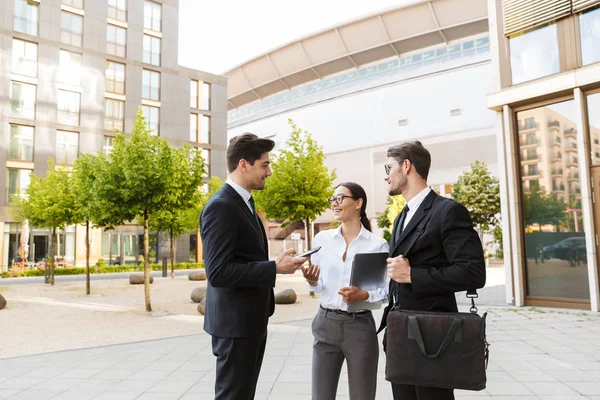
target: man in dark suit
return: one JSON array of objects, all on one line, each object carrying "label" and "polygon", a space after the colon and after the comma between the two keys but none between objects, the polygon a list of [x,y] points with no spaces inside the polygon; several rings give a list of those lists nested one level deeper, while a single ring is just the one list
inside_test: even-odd
[{"label": "man in dark suit", "polygon": [[[390,278],[390,303],[384,312],[380,332],[386,325],[387,314],[393,305],[409,310],[447,312],[458,312],[455,292],[484,287],[486,277],[485,264],[481,241],[474,229],[468,210],[456,201],[439,196],[428,187],[427,179],[431,163],[430,152],[418,141],[412,141],[390,147],[387,152],[388,162],[385,166],[388,191],[391,196],[402,194],[407,204],[394,222],[388,262],[388,274]],[[453,390],[391,383],[395,400],[441,400],[454,399]],[[417,234],[416,227],[429,213],[433,213],[427,224],[412,246],[409,253],[405,254],[406,248],[411,241],[411,236]]]},{"label": "man in dark suit", "polygon": [[274,287],[277,273],[290,274],[295,272],[308,258],[291,257],[292,250],[286,251],[275,261],[269,261],[267,240],[263,225],[256,213],[251,190],[263,190],[267,177],[271,175],[269,153],[274,148],[274,141],[248,133],[232,138],[227,151],[227,164],[229,176],[223,187],[209,200],[201,215],[201,234],[204,252],[205,267],[208,281],[204,322],[204,330],[211,335],[213,352],[216,358],[215,399],[253,399],[265,349],[268,319],[274,313]]}]

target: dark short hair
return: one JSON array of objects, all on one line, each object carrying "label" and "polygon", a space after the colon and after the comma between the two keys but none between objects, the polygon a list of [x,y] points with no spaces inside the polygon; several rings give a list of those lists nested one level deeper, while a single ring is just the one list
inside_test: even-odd
[{"label": "dark short hair", "polygon": [[254,165],[255,161],[261,158],[263,154],[272,151],[275,145],[274,141],[269,139],[261,138],[254,134],[250,133],[245,133],[234,137],[229,141],[229,145],[227,151],[227,166],[229,174],[237,168],[240,160],[244,159],[250,163],[250,165]]},{"label": "dark short hair", "polygon": [[387,152],[387,157],[392,158],[399,162],[402,162],[408,159],[415,168],[417,172],[423,179],[427,180],[431,164],[431,156],[428,150],[424,147],[420,141],[408,141],[390,147]]}]

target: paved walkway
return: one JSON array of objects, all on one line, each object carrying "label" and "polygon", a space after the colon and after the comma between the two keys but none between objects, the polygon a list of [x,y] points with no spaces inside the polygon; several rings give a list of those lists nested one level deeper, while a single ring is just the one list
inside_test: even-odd
[{"label": "paved walkway", "polygon": [[[214,391],[214,358],[211,352],[209,335],[199,334],[181,337],[0,360],[0,399],[64,400],[107,399],[212,399]],[[488,369],[488,387],[482,392],[457,392],[457,399],[499,399],[511,397],[521,399],[600,399],[600,315],[578,311],[498,307],[488,309],[488,337],[491,344],[491,357]],[[270,325],[268,344],[257,392],[256,399],[310,399],[311,361],[311,343],[310,320]],[[385,358],[381,353],[377,399],[392,399],[390,385],[384,379]],[[343,372],[339,390],[339,399],[348,399],[347,374]],[[380,317],[382,311],[377,311],[376,320]]]}]

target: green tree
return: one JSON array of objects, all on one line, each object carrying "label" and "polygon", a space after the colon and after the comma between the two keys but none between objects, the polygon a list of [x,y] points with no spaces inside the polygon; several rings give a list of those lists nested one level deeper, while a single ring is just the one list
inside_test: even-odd
[{"label": "green tree", "polygon": [[466,207],[469,211],[473,224],[477,227],[481,240],[484,232],[490,232],[499,221],[498,217],[500,213],[500,192],[498,179],[491,175],[485,163],[477,160],[471,163],[471,169],[459,176],[457,183],[453,185],[452,192],[452,198]]},{"label": "green tree", "polygon": [[154,213],[150,219],[150,229],[165,232],[169,235],[170,242],[171,276],[174,280],[175,250],[175,238],[197,227],[199,219],[200,205],[204,197],[201,186],[206,167],[200,152],[194,150],[187,145],[180,149],[172,149],[172,163],[170,167],[173,173],[169,178],[169,189],[165,200],[167,207]]},{"label": "green tree", "polygon": [[96,155],[88,154],[80,154],[74,164],[74,170],[72,175],[76,208],[80,217],[78,223],[85,223],[86,231],[85,247],[86,249],[86,294],[90,295],[91,291],[90,284],[90,231],[91,227],[97,228],[112,227],[115,223],[112,212],[113,206],[108,207],[102,204],[102,197],[99,195],[104,189],[101,184],[106,180],[104,176],[107,171],[107,158],[102,152]]},{"label": "green tree", "polygon": [[26,196],[13,198],[11,213],[17,222],[28,220],[31,226],[40,227],[48,227],[51,231],[51,248],[46,267],[50,268],[50,284],[54,286],[54,264],[57,251],[57,230],[65,229],[69,225],[76,223],[80,217],[77,214],[73,185],[69,172],[65,166],[56,167],[51,157],[48,162],[48,169],[45,177],[32,175]]},{"label": "green tree", "polygon": [[310,233],[310,222],[330,207],[328,199],[333,193],[332,185],[335,178],[335,171],[330,173],[324,163],[325,156],[321,148],[308,132],[300,129],[290,118],[288,121],[292,130],[290,137],[286,144],[287,149],[281,150],[279,155],[273,157],[272,167],[273,175],[267,179],[264,190],[254,192],[254,196],[258,209],[266,212],[267,218],[283,221],[282,228],[294,222],[304,222],[307,229],[307,246],[311,249],[312,241]]},{"label": "green tree", "polygon": [[100,201],[105,210],[111,212],[117,224],[121,225],[128,221],[133,221],[139,218],[143,222],[144,238],[144,272],[145,282],[144,287],[146,311],[152,312],[150,296],[149,245],[149,221],[152,214],[162,211],[169,206],[172,175],[175,173],[172,168],[173,151],[165,140],[157,136],[152,135],[146,126],[145,118],[140,108],[129,140],[123,135],[118,134],[114,140],[113,149],[110,155],[106,173],[101,184],[102,190],[97,193]]},{"label": "green tree", "polygon": [[562,224],[566,224],[566,216],[565,211],[567,208],[567,204],[558,198],[556,194],[547,192],[542,188],[538,186],[534,186],[531,191],[523,192],[523,217],[525,225],[538,224],[540,233],[543,225],[550,224],[557,227]]},{"label": "green tree", "polygon": [[396,218],[400,213],[404,207],[406,202],[403,195],[398,195],[396,196],[388,196],[386,203],[386,208],[384,212],[377,213],[377,226],[383,230],[383,236],[390,244],[391,240],[391,232],[393,228],[393,224]]}]

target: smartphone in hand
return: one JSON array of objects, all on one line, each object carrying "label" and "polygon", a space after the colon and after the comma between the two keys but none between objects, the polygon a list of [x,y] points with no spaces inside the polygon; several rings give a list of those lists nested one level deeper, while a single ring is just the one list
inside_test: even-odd
[{"label": "smartphone in hand", "polygon": [[319,251],[321,247],[322,246],[319,246],[310,250],[300,254],[296,254],[295,257],[307,257]]}]

